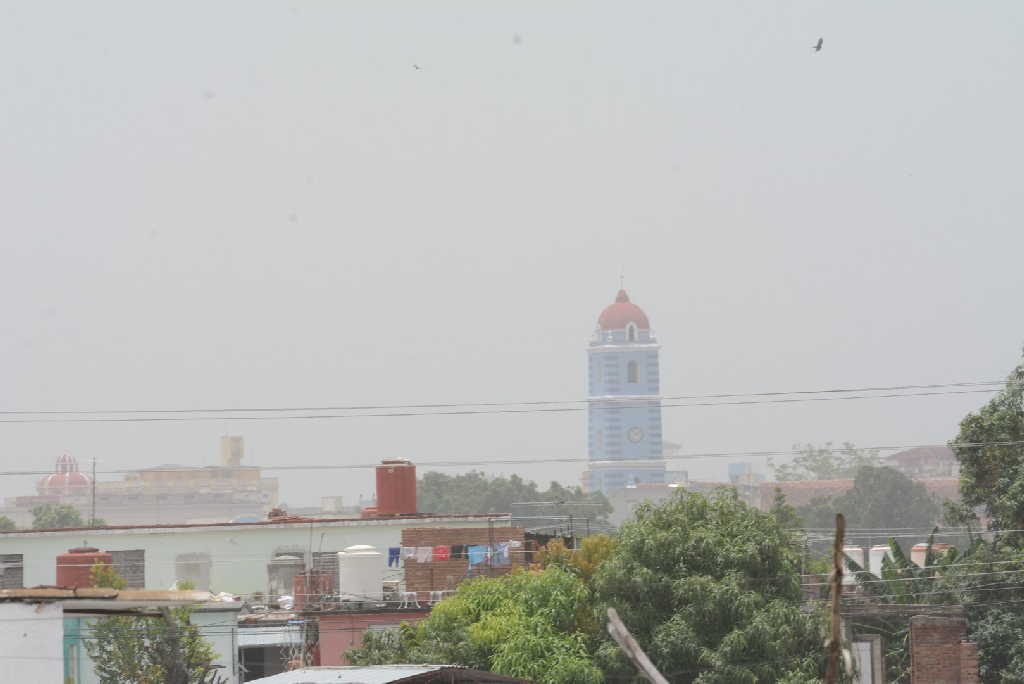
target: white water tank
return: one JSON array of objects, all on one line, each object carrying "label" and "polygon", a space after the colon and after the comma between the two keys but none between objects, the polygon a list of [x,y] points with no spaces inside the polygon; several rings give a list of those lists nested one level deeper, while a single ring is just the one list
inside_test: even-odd
[{"label": "white water tank", "polygon": [[887,556],[891,557],[891,551],[888,545],[876,545],[871,547],[869,554],[869,569],[871,573],[877,577],[881,578],[883,559]]},{"label": "white water tank", "polygon": [[385,564],[383,555],[375,547],[367,545],[353,545],[338,553],[339,594],[342,601],[377,602],[382,601],[383,579]]},{"label": "white water tank", "polygon": [[[843,551],[844,555],[859,565],[862,569],[866,569],[864,558],[864,549],[861,547],[843,547]],[[856,580],[852,571],[844,564],[843,569],[843,585],[853,585],[857,584]]]}]

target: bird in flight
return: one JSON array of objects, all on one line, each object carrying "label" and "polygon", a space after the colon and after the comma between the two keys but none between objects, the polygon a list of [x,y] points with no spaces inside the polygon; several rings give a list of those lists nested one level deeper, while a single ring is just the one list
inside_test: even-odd
[{"label": "bird in flight", "polygon": [[414,64],[412,65],[414,70],[421,70],[421,68],[418,64]]},{"label": "bird in flight", "polygon": [[819,39],[816,44],[813,48],[815,52],[820,52],[823,46],[823,38],[819,37]]}]

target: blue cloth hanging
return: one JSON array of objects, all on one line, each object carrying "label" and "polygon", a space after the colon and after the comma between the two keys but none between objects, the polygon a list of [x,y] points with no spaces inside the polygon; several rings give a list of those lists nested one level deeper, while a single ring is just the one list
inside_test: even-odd
[{"label": "blue cloth hanging", "polygon": [[469,563],[470,567],[484,563],[487,559],[488,547],[483,545],[471,545],[468,548]]}]

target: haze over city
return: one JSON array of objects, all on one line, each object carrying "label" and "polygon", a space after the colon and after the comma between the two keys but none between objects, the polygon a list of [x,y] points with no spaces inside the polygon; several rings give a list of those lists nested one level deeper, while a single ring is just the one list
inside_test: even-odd
[{"label": "haze over city", "polygon": [[[0,23],[0,185],[3,189],[3,247],[0,251],[0,410],[9,411],[315,406],[585,399],[586,345],[601,310],[613,301],[620,281],[649,317],[660,344],[664,396],[999,380],[1019,361],[1024,332],[1020,311],[1024,211],[1020,189],[1024,6],[1012,2],[861,4],[526,3],[485,9],[471,3],[297,3],[266,5],[236,2],[202,6],[202,12],[127,4],[9,5]],[[48,470],[63,452],[104,469],[216,463],[221,434],[244,434],[247,463],[262,466],[372,463],[387,457],[476,463],[462,467],[577,485],[584,463],[485,464],[489,460],[586,458],[586,415],[580,412],[310,420],[16,423],[0,424],[0,470]],[[796,442],[852,441],[861,446],[944,444],[987,393],[768,405],[664,408],[664,437],[687,453],[788,449]],[[337,493],[350,500],[372,492],[372,471],[279,472],[282,500],[297,506]],[[696,478],[721,478],[726,459],[676,463]],[[4,476],[0,496],[30,493],[38,476]]]}]

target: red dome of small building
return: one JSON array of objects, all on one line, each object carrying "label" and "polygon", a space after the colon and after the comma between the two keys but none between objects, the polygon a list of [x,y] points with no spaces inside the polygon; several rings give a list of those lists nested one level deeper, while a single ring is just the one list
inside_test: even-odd
[{"label": "red dome of small building", "polygon": [[77,460],[72,456],[65,454],[57,459],[54,473],[43,478],[39,482],[37,488],[40,494],[51,494],[66,493],[71,490],[89,486],[91,482],[88,476],[79,471]]},{"label": "red dome of small building", "polygon": [[620,289],[614,303],[605,308],[599,316],[598,325],[602,330],[618,330],[626,328],[628,324],[632,323],[639,329],[650,330],[649,320],[643,310],[631,302],[624,289]]}]

